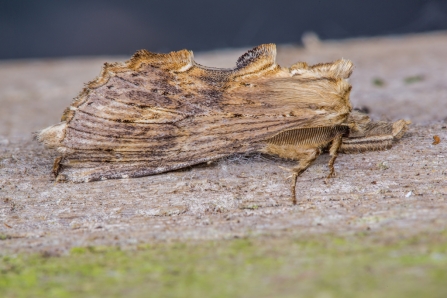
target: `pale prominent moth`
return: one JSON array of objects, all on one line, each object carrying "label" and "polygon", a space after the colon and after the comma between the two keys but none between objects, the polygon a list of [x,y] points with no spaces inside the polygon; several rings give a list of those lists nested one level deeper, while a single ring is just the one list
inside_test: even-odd
[{"label": "pale prominent moth", "polygon": [[138,51],[127,63],[105,64],[100,76],[89,84],[65,111],[60,123],[42,130],[37,138],[48,147],[57,149],[61,156],[55,160],[53,171],[57,181],[83,182],[110,179],[140,177],[165,172],[219,159],[230,155],[254,152],[260,152],[300,161],[292,170],[292,195],[294,204],[297,177],[309,167],[319,154],[327,150],[331,156],[329,164],[330,176],[334,176],[334,162],[339,151],[348,153],[387,149],[405,133],[409,122],[402,120],[393,123],[383,122],[372,122],[367,115],[352,110],[349,97],[351,86],[346,80],[351,74],[354,65],[349,61],[341,59],[334,62],[310,66],[302,61],[287,68],[275,64],[276,48],[275,44],[265,44],[248,51],[237,60],[236,67],[231,69],[221,69],[202,66],[194,62],[192,52],[185,50],[163,54],[152,53],[145,50]]}]

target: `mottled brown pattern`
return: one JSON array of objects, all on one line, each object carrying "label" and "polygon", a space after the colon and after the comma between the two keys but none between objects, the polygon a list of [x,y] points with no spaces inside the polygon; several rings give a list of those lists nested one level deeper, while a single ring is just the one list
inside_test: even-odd
[{"label": "mottled brown pattern", "polygon": [[221,69],[205,67],[194,62],[192,52],[184,50],[167,54],[156,54],[143,50],[138,52],[124,64],[105,64],[101,75],[87,86],[64,113],[62,122],[40,132],[38,139],[49,147],[58,149],[62,156],[55,163],[54,170],[58,181],[84,182],[118,178],[139,177],[177,169],[239,153],[262,152],[301,161],[298,167],[292,169],[294,176],[292,188],[294,194],[296,179],[318,156],[324,150],[328,150],[332,157],[329,163],[330,176],[334,175],[333,165],[338,152],[360,152],[366,150],[379,150],[387,148],[406,131],[408,123],[402,120],[395,123],[379,122],[372,123],[366,115],[352,111],[349,96],[352,87],[345,79],[350,76],[353,66],[349,60],[341,60],[309,66],[303,62],[296,63],[289,68],[281,67],[275,63],[276,49],[275,44],[257,46],[240,57],[234,69]]}]

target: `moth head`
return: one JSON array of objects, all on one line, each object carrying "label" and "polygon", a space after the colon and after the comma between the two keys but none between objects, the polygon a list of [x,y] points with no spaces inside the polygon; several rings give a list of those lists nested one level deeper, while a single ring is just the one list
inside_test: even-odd
[{"label": "moth head", "polygon": [[349,135],[351,138],[362,137],[365,135],[364,127],[370,123],[371,121],[370,117],[365,113],[361,112],[357,110],[353,110],[349,115],[349,116],[346,122],[350,129],[350,133]]}]

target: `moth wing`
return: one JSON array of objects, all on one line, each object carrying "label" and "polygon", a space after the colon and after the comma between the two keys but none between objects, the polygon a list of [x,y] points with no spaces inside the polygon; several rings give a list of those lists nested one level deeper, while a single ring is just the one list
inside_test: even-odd
[{"label": "moth wing", "polygon": [[[350,86],[340,78],[326,78],[322,73],[329,73],[333,76],[345,76],[351,66],[347,63],[340,63],[335,66],[325,65],[302,72],[294,88],[290,89],[290,81],[294,75],[293,70],[280,68],[275,62],[276,50],[275,44],[257,46],[239,58],[234,69],[218,69],[201,66],[194,62],[192,52],[184,50],[167,54],[155,54],[143,50],[138,52],[125,64],[105,64],[101,75],[87,86],[64,113],[61,123],[43,130],[37,138],[49,147],[57,148],[63,157],[56,159],[54,169],[58,180],[78,182],[144,176],[173,170],[237,153],[259,151],[263,145],[263,141],[284,130],[303,127],[321,126],[321,112],[330,115],[327,125],[338,125],[344,121],[347,114]],[[320,90],[306,98],[315,81],[321,85]],[[303,98],[289,93],[302,88]],[[323,100],[327,100],[321,108],[313,103]],[[306,78],[310,73],[314,78]]]},{"label": "moth wing", "polygon": [[[274,45],[266,45],[253,49],[239,59],[236,68],[218,70],[201,66],[194,62],[192,52],[184,50],[167,54],[156,54],[143,50],[138,52],[126,63],[105,64],[100,76],[89,84],[66,110],[62,117],[62,122],[41,131],[37,138],[48,147],[58,149],[62,154],[62,158],[57,158],[54,167],[58,180],[79,182],[150,175],[180,168],[218,158],[240,151],[248,151],[240,146],[221,147],[232,143],[231,137],[216,138],[214,134],[219,127],[226,113],[218,103],[224,85],[254,70],[265,66],[265,62],[270,63],[265,57],[270,55]],[[213,127],[212,122],[219,124]],[[239,139],[234,135],[234,141]]]}]

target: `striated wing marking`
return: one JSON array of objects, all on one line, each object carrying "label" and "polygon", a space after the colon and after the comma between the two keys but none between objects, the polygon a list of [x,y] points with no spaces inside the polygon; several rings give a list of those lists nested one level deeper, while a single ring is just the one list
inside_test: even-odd
[{"label": "striated wing marking", "polygon": [[348,125],[339,125],[335,126],[327,126],[308,128],[300,128],[287,130],[277,134],[274,136],[266,140],[266,142],[271,144],[278,145],[309,145],[313,144],[320,145],[325,144],[333,140],[335,136],[348,133],[349,129]]},{"label": "striated wing marking", "polygon": [[129,133],[121,132],[121,135],[107,133],[103,131],[86,130],[75,127],[69,125],[67,128],[71,129],[84,134],[87,136],[92,136],[92,138],[104,138],[108,140],[113,139],[118,143],[133,142],[139,142],[151,140],[167,140],[185,136],[185,134],[178,133],[175,135],[164,135],[160,133],[159,135],[145,136],[134,136]]},{"label": "striated wing marking", "polygon": [[175,138],[168,138],[159,140],[155,140],[151,143],[144,139],[120,139],[113,137],[108,137],[94,134],[90,132],[82,131],[72,128],[68,129],[65,137],[63,141],[63,145],[70,149],[85,150],[91,149],[102,150],[120,150],[133,151],[156,150],[160,150],[174,147],[177,142],[182,141],[181,137]]},{"label": "striated wing marking", "polygon": [[75,117],[67,124],[67,128],[71,129],[72,128],[85,131],[92,133],[109,137],[114,137],[119,138],[124,136],[128,137],[145,139],[154,138],[177,136],[182,134],[181,129],[170,123],[136,123],[130,122],[126,123],[100,118],[90,114],[81,111],[75,115]]},{"label": "striated wing marking", "polygon": [[[196,123],[190,123],[184,127],[178,123],[149,123],[134,122],[130,121],[126,122],[122,122],[97,116],[79,109],[79,114],[72,119],[68,125],[68,129],[73,129],[90,134],[111,138],[116,137],[118,143],[120,139],[158,139],[179,137],[186,135],[184,130],[195,132],[209,132],[203,136],[232,135],[237,135],[249,132],[254,132],[258,135],[263,135],[276,128],[284,128],[284,124],[281,120],[275,119],[242,119],[237,122],[224,122],[227,118],[221,117],[223,123],[216,123],[213,125],[205,121],[200,121]],[[289,126],[300,124],[304,119],[298,119],[286,125]],[[269,129],[265,132],[261,132],[262,129]],[[197,131],[193,128],[200,128]],[[83,115],[81,119],[79,115]],[[232,118],[227,119],[232,120]]]},{"label": "striated wing marking", "polygon": [[[280,130],[286,126],[282,122],[275,120],[270,121],[266,120],[264,121],[251,122],[241,123],[234,123],[228,124],[224,126],[207,127],[207,131],[208,131],[210,135],[217,136],[221,135],[223,136],[238,135],[238,138],[242,137],[247,140],[251,140],[264,135],[269,134],[271,135],[271,131],[275,129]],[[292,122],[287,125],[291,126],[296,123]],[[251,135],[247,135],[247,133],[254,133]],[[236,128],[240,126],[240,129]],[[299,123],[300,121],[296,121]]]},{"label": "striated wing marking", "polygon": [[91,116],[103,119],[120,122],[124,122],[145,123],[149,124],[158,123],[166,123],[173,122],[186,118],[182,113],[152,109],[140,109],[123,104],[116,101],[110,101],[109,105],[100,101],[104,99],[94,101],[88,102],[84,105],[78,108],[77,112],[87,113]]},{"label": "striated wing marking", "polygon": [[[245,122],[217,124],[211,126],[205,122],[191,123],[184,128],[172,125],[160,124],[153,124],[159,129],[153,129],[143,130],[149,126],[138,124],[140,128],[137,135],[132,134],[138,131],[135,130],[130,132],[126,131],[135,123],[116,123],[116,129],[110,124],[104,126],[100,118],[89,115],[89,121],[78,122],[76,116],[68,125],[67,135],[64,141],[64,145],[73,150],[111,150],[119,152],[128,151],[132,151],[141,152],[157,148],[163,148],[164,151],[168,152],[175,148],[174,144],[181,142],[183,150],[199,150],[203,150],[211,146],[224,146],[227,151],[231,153],[233,146],[238,146],[242,143],[261,141],[274,130],[278,131],[293,125],[296,126],[302,120],[298,119],[293,123],[289,123],[286,127],[278,120],[272,120],[262,121],[259,119],[251,119]],[[189,131],[192,135],[187,137]]]}]

